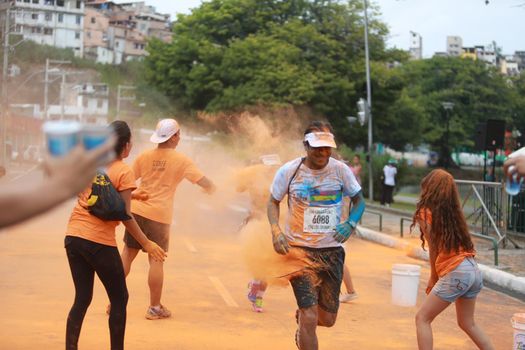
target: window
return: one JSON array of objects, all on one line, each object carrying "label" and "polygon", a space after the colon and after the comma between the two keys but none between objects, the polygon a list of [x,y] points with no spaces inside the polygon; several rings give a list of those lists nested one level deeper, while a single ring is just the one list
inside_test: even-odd
[{"label": "window", "polygon": [[38,13],[32,13],[31,16],[32,19],[34,20],[38,20]]},{"label": "window", "polygon": [[66,1],[62,0],[56,0],[56,2],[57,6],[64,7],[64,2]]},{"label": "window", "polygon": [[30,3],[30,0],[24,0],[24,3]]},{"label": "window", "polygon": [[50,13],[45,13],[45,20],[47,21],[51,21],[52,19],[52,14]]},{"label": "window", "polygon": [[76,3],[76,8],[79,9],[81,8],[81,1],[77,0]]},{"label": "window", "polygon": [[64,15],[61,13],[59,13],[58,16],[58,22],[62,23],[64,20]]},{"label": "window", "polygon": [[44,35],[53,35],[53,29],[51,28],[44,28]]},{"label": "window", "polygon": [[15,32],[20,33],[22,33],[22,26],[20,24],[16,24],[15,28]]},{"label": "window", "polygon": [[32,33],[40,33],[42,32],[42,28],[38,27],[32,27]]},{"label": "window", "polygon": [[81,22],[81,17],[82,16],[78,15],[76,17],[76,24],[79,24],[80,26]]},{"label": "window", "polygon": [[86,37],[90,39],[91,39],[91,32],[89,31],[86,32]]},{"label": "window", "polygon": [[78,32],[75,32],[75,39],[80,39],[80,32],[76,31]]},{"label": "window", "polygon": [[35,4],[39,4],[39,0],[32,0],[32,3]]},{"label": "window", "polygon": [[95,17],[91,17],[91,23],[94,24],[96,23],[96,18]]}]

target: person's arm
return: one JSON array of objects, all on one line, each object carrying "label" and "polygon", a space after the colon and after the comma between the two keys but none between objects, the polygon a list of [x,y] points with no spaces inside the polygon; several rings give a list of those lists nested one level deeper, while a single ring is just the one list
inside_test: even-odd
[{"label": "person's arm", "polygon": [[213,194],[215,192],[216,188],[216,187],[213,182],[206,177],[205,176],[200,179],[200,180],[196,182],[196,184],[203,188],[205,192],[209,194]]},{"label": "person's arm", "polygon": [[358,222],[360,221],[365,209],[365,201],[361,190],[359,193],[353,197],[351,199],[352,204],[350,213],[348,219],[344,222],[337,225],[335,229],[334,237],[337,242],[343,243],[349,239],[350,235],[354,232]]},{"label": "person's arm", "polygon": [[429,259],[431,270],[430,278],[429,279],[426,290],[426,294],[429,294],[435,284],[438,280],[438,276],[436,271],[435,264],[437,256],[437,251],[434,246],[430,238],[430,226],[426,222],[422,220],[417,220],[420,227],[421,232],[422,232],[429,249]]},{"label": "person's arm", "polygon": [[89,151],[84,150],[80,145],[74,148],[68,155],[58,158],[47,158],[42,165],[47,178],[43,180],[24,183],[23,187],[17,187],[13,185],[4,185],[0,190],[0,228],[15,224],[45,212],[77,194],[87,187],[94,177],[97,167],[105,164],[110,160],[108,155],[114,147],[115,139],[113,138],[101,146]]},{"label": "person's arm", "polygon": [[279,254],[286,255],[289,251],[290,247],[287,240],[282,231],[279,225],[280,207],[280,201],[275,200],[271,194],[267,206],[267,214],[269,222],[271,227],[272,239],[274,250]]},{"label": "person's arm", "polygon": [[145,235],[138,225],[132,214],[131,215],[130,205],[132,193],[132,189],[130,189],[119,192],[124,201],[126,205],[126,210],[131,219],[123,221],[122,222],[128,231],[137,241],[144,249],[147,253],[153,257],[157,261],[163,261],[167,255],[163,249],[154,242],[149,240]]},{"label": "person's arm", "polygon": [[525,156],[521,155],[523,156],[518,156],[510,158],[504,162],[504,170],[505,176],[511,179],[511,178],[515,173],[517,176],[517,180],[520,181],[520,179],[524,178],[525,180]]}]

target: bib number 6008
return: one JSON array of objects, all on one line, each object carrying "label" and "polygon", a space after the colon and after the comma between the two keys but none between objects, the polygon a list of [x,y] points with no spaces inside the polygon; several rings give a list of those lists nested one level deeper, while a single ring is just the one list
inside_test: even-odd
[{"label": "bib number 6008", "polygon": [[330,224],[330,216],[328,215],[314,215],[314,216],[312,219],[312,223],[315,224],[323,224],[327,225]]}]

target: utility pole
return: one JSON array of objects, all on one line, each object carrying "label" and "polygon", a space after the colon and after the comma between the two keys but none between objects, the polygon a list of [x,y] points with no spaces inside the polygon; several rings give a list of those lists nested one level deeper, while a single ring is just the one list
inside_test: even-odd
[{"label": "utility pole", "polygon": [[[71,64],[71,61],[57,60],[52,60],[48,58],[46,60],[44,84],[44,119],[48,119],[49,97],[48,98],[49,92],[49,85],[52,81],[49,80],[49,74],[52,73],[56,73],[58,69],[57,68],[59,67],[50,68],[50,64],[55,64],[59,66],[65,64]],[[63,78],[63,82],[64,80],[64,74],[62,74]],[[61,93],[62,95],[62,90]]]},{"label": "utility pole", "polygon": [[367,101],[369,113],[368,120],[368,155],[367,159],[368,163],[369,191],[369,199],[373,202],[373,178],[372,159],[373,155],[372,124],[372,98],[371,93],[370,70],[369,54],[368,35],[368,21],[367,6],[368,8],[367,0],[363,0],[364,2],[365,33],[365,55],[366,73],[367,95]]},{"label": "utility pole", "polygon": [[136,88],[135,86],[125,85],[118,85],[117,94],[117,104],[116,119],[119,119],[121,106],[121,101],[132,101],[136,99],[135,95],[131,96],[122,96],[123,91],[135,90]]},{"label": "utility pole", "polygon": [[3,37],[3,61],[2,70],[1,93],[1,120],[0,147],[1,145],[0,154],[0,165],[6,167],[6,143],[7,131],[6,133],[8,112],[7,99],[7,80],[8,72],[9,50],[10,15],[10,10],[11,2],[4,3],[5,9]]},{"label": "utility pole", "polygon": [[48,92],[49,72],[49,58],[46,58],[45,72],[44,85],[44,106],[43,110],[44,114],[44,120],[47,120],[48,100]]},{"label": "utility pole", "polygon": [[60,91],[60,100],[61,116],[61,120],[65,119],[64,118],[64,113],[65,95],[65,81],[66,75],[65,71],[62,71],[62,77]]}]

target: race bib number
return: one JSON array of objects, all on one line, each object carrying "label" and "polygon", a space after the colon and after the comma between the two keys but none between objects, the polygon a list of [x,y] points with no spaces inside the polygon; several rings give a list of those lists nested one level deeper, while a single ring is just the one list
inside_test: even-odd
[{"label": "race bib number", "polygon": [[303,230],[304,232],[319,233],[326,233],[333,232],[337,223],[337,217],[336,208],[309,207],[305,210],[304,215],[304,221]]}]

